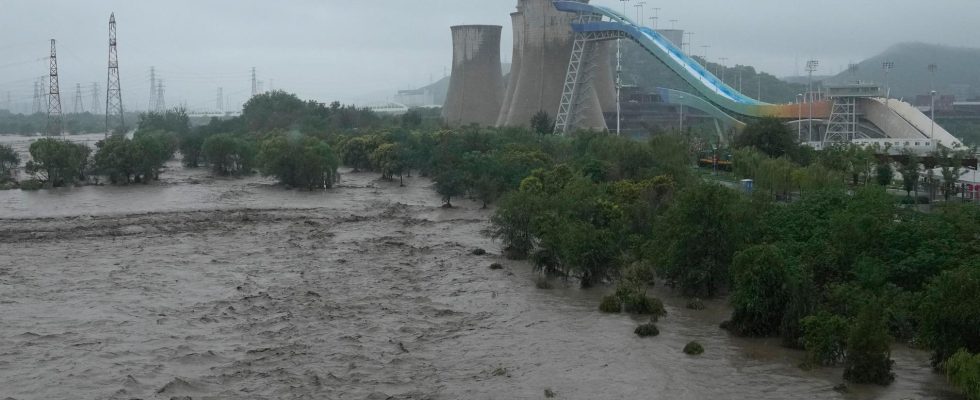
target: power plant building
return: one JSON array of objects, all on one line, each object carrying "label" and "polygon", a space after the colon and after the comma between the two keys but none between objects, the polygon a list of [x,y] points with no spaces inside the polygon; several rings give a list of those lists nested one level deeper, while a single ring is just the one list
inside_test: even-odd
[{"label": "power plant building", "polygon": [[472,124],[491,126],[496,125],[504,96],[504,86],[500,54],[501,26],[475,25],[466,25],[451,27],[453,42],[453,66],[449,90],[443,110],[443,117],[449,126],[460,126]]}]

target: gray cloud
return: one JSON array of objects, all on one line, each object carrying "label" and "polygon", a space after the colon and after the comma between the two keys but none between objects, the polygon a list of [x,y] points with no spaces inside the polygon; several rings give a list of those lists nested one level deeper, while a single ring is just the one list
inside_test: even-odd
[{"label": "gray cloud", "polygon": [[[319,0],[262,1],[175,0],[163,1],[101,0],[0,0],[0,103],[9,91],[16,102],[31,102],[33,78],[46,73],[47,39],[58,38],[63,102],[69,110],[76,83],[82,83],[86,93],[92,81],[105,86],[107,15],[115,10],[119,24],[121,68],[126,107],[144,108],[149,98],[149,68],[154,65],[165,82],[168,104],[186,103],[191,108],[212,108],[217,87],[223,87],[229,103],[241,103],[250,92],[249,69],[256,66],[260,79],[306,98],[352,102],[382,100],[396,89],[420,86],[441,77],[451,61],[450,25],[474,23],[504,25],[504,60],[510,58],[510,16],[516,0],[393,0],[359,1]],[[794,74],[796,62],[812,57],[823,60],[824,73],[834,73],[850,61],[859,61],[899,42],[914,41],[962,46],[978,46],[973,19],[980,14],[980,2],[974,0],[898,1],[823,0],[808,2],[777,0],[646,0],[646,17],[652,16],[652,7],[659,7],[661,28],[675,18],[677,27],[693,31],[695,48],[710,44],[709,59],[729,58],[728,64],[751,64],[780,75]],[[603,0],[599,2],[619,9],[621,1]]]}]

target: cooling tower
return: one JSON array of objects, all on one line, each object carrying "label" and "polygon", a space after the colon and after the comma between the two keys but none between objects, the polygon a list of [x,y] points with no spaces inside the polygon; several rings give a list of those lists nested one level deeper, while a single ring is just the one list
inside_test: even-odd
[{"label": "cooling tower", "polygon": [[[518,0],[517,13],[513,16],[514,28],[514,62],[509,85],[511,93],[509,103],[501,112],[498,125],[507,126],[528,126],[533,115],[540,111],[545,111],[554,119],[560,103],[574,37],[571,26],[574,15],[557,11],[550,0]],[[593,81],[593,89],[584,94],[583,114],[577,118],[579,128],[606,129],[597,93],[613,86],[611,75],[604,77],[602,62],[598,60],[597,73]],[[600,43],[599,49],[607,46]],[[607,64],[604,70],[609,71]]]},{"label": "cooling tower", "polygon": [[468,25],[452,27],[454,54],[453,66],[449,90],[443,110],[443,117],[450,126],[477,124],[487,126],[495,125],[503,102],[504,90],[500,53],[501,26]]},{"label": "cooling tower", "polygon": [[513,32],[513,37],[514,43],[512,57],[512,63],[505,94],[501,109],[499,111],[496,126],[505,126],[509,115],[514,93],[520,72],[522,67],[524,26],[523,17],[523,13],[519,12],[511,13]]}]

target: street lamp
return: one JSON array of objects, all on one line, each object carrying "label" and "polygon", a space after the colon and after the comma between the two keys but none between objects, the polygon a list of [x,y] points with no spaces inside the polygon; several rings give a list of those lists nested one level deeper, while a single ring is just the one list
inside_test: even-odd
[{"label": "street lamp", "polygon": [[884,79],[886,94],[886,106],[890,98],[890,92],[889,81],[888,79],[890,70],[894,68],[895,63],[891,61],[886,61],[882,63],[882,68],[884,72]]},{"label": "street lamp", "polygon": [[809,60],[807,63],[806,68],[808,72],[808,84],[809,108],[808,131],[809,140],[813,140],[813,103],[812,78],[813,72],[817,71],[819,64],[819,60]]},{"label": "street lamp", "polygon": [[671,24],[671,28],[672,30],[676,29],[676,23],[679,21],[676,19],[672,19],[670,20]]},{"label": "street lamp", "polygon": [[798,120],[798,139],[801,143],[803,142],[802,131],[802,99],[804,98],[804,94],[801,93],[797,95]]},{"label": "street lamp", "polygon": [[646,2],[641,1],[634,5],[634,6],[637,10],[637,23],[641,25],[642,27],[643,21],[643,7],[645,6]]},{"label": "street lamp", "polygon": [[659,10],[660,12],[661,8],[653,8],[654,14],[653,18],[652,16],[653,24],[653,29],[657,30],[657,22],[659,18]]},{"label": "street lamp", "polygon": [[[617,55],[616,78],[616,132],[617,136],[621,135],[622,93],[622,39],[617,39]],[[627,3],[631,0],[620,0],[623,4],[623,16],[626,17]]]},{"label": "street lamp", "polygon": [[[686,32],[686,34],[689,37],[687,42],[688,46],[687,51],[689,53],[693,53],[693,48],[694,50],[693,43],[693,38],[695,33],[693,32]],[[682,51],[684,50],[682,47]]]},{"label": "street lamp", "polygon": [[728,59],[727,57],[722,57],[718,59],[721,61],[722,78],[722,82],[726,84],[726,80],[727,68],[726,63]]},{"label": "street lamp", "polygon": [[684,120],[684,106],[683,101],[685,97],[681,94],[679,97],[679,110],[679,134],[683,134]]},{"label": "street lamp", "polygon": [[934,140],[934,134],[936,122],[935,121],[935,103],[937,91],[933,90],[931,92],[931,125],[930,140]]}]

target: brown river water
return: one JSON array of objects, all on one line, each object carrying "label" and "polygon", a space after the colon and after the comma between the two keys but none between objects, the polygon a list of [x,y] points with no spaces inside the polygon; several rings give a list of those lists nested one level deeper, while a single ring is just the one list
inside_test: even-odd
[{"label": "brown river water", "polygon": [[[172,163],[160,183],[122,187],[85,187],[32,192],[0,191],[0,399],[209,399],[542,399],[548,389],[560,399],[960,399],[940,376],[930,371],[927,353],[896,345],[893,350],[897,379],[890,387],[851,386],[845,394],[832,389],[842,382],[840,369],[801,370],[802,353],[781,348],[776,340],[735,339],[717,327],[730,313],[724,300],[711,301],[703,312],[684,309],[685,301],[661,286],[652,291],[666,303],[669,315],[658,323],[662,335],[641,340],[632,331],[641,319],[597,312],[598,299],[611,288],[584,290],[557,281],[555,290],[537,290],[528,264],[500,258],[498,245],[482,234],[490,212],[464,200],[445,210],[425,179],[406,179],[406,187],[377,180],[377,174],[343,174],[341,186],[324,192],[286,191],[265,178],[217,179],[202,170],[185,170]],[[680,351],[689,340],[699,340],[707,350],[703,356],[689,357]],[[485,257],[470,254],[475,247],[489,250]],[[493,262],[503,263],[503,271],[487,268]]]}]

